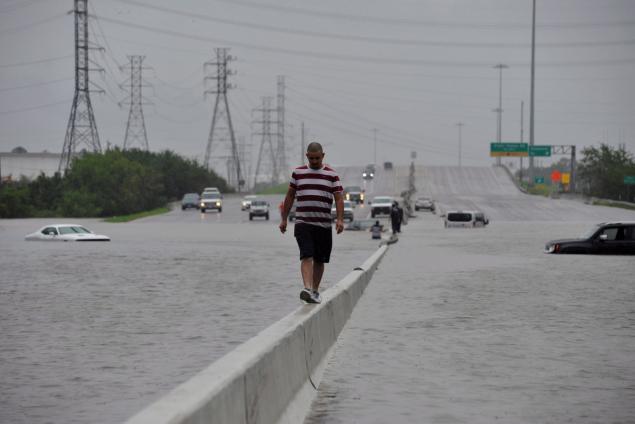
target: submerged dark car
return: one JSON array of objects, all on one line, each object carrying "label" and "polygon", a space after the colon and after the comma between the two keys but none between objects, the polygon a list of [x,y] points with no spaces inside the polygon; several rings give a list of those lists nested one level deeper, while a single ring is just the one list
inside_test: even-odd
[{"label": "submerged dark car", "polygon": [[581,254],[604,254],[631,255],[635,254],[635,222],[610,222],[598,224],[577,239],[566,239],[549,241],[545,247],[544,253]]}]

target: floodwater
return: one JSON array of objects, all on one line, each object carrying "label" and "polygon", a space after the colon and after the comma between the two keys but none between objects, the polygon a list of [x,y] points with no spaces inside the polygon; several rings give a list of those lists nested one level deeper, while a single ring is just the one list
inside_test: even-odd
[{"label": "floodwater", "polygon": [[[110,224],[95,220],[48,219],[0,220],[0,417],[1,423],[113,423],[123,421],[171,390],[240,344],[300,306],[298,295],[301,289],[297,246],[292,233],[293,225],[283,237],[277,229],[278,215],[273,211],[271,221],[259,220],[249,221],[247,213],[240,211],[239,198],[226,198],[223,214],[175,210],[168,214],[125,224]],[[322,288],[327,289],[370,256],[378,246],[367,233],[346,232],[334,238],[334,250],[331,262],[326,268]],[[111,236],[111,243],[65,243],[24,241],[23,237],[44,225],[57,221],[82,223],[94,232]],[[272,196],[271,201],[274,206],[280,199]]]},{"label": "floodwater", "polygon": [[[582,217],[596,213],[595,222],[539,222],[493,221],[489,227],[472,229],[445,229],[438,218],[426,212],[408,222],[398,243],[391,246],[337,342],[306,424],[365,423],[635,423],[635,256],[547,255],[541,252],[547,239],[575,237],[605,216],[607,209],[588,206]],[[609,213],[628,215],[635,221],[635,213],[619,211]]]}]

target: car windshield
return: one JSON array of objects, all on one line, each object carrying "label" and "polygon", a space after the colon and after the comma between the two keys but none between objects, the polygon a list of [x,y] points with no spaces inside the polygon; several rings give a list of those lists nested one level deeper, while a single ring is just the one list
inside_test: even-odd
[{"label": "car windshield", "polygon": [[252,195],[247,195],[249,196],[245,196],[244,199],[245,200],[252,200],[256,198],[258,196]]},{"label": "car windshield", "polygon": [[392,203],[392,198],[388,197],[376,197],[373,199],[373,203]]},{"label": "car windshield", "polygon": [[[352,209],[352,202],[348,201],[343,201],[344,209]],[[332,210],[335,210],[336,208],[336,206],[334,202],[332,205]]]},{"label": "car windshield", "polygon": [[468,213],[448,213],[447,218],[448,221],[459,222],[470,222],[472,219],[472,214]]},{"label": "car windshield", "polygon": [[587,230],[582,234],[581,234],[579,238],[582,239],[587,239],[593,236],[597,230],[602,226],[598,224]]},{"label": "car windshield", "polygon": [[350,186],[345,188],[345,192],[361,192],[361,188],[357,186]]},{"label": "car windshield", "polygon": [[211,193],[207,192],[209,193],[204,193],[203,196],[204,199],[219,199],[220,197],[221,196],[217,193]]},{"label": "car windshield", "polygon": [[80,226],[62,226],[64,227],[59,227],[60,234],[90,234],[91,232],[85,228]]},{"label": "car windshield", "polygon": [[198,196],[199,195],[190,193],[191,194],[185,194],[183,200],[187,201],[196,200],[198,199]]},{"label": "car windshield", "polygon": [[254,200],[256,201],[252,201],[251,204],[253,206],[266,206],[268,202],[260,200]]}]

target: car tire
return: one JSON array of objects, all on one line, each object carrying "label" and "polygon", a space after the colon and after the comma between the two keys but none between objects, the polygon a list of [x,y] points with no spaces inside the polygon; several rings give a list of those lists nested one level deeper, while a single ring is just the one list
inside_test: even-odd
[{"label": "car tire", "polygon": [[250,221],[253,220],[253,215],[251,214],[250,213],[249,218]]},{"label": "car tire", "polygon": [[182,206],[182,210],[183,212],[186,208],[187,207]]},{"label": "car tire", "polygon": [[269,220],[269,215],[267,212],[266,216],[266,220]]},{"label": "car tire", "polygon": [[371,211],[371,218],[375,218],[375,213]]},{"label": "car tire", "polygon": [[201,208],[201,213],[205,213],[206,211],[206,209],[205,208]]}]

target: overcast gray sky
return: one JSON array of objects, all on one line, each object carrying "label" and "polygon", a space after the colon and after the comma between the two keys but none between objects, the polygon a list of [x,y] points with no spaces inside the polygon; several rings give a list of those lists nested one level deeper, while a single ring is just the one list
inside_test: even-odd
[{"label": "overcast gray sky", "polygon": [[[144,112],[150,150],[170,149],[189,157],[203,159],[209,135],[214,96],[204,98],[203,63],[214,58],[214,47],[228,47],[237,60],[230,67],[238,73],[231,77],[230,106],[238,138],[252,151],[251,170],[261,141],[253,122],[261,118],[253,109],[261,107],[261,96],[275,96],[277,75],[286,77],[286,130],[290,166],[300,161],[300,125],[304,121],[309,139],[325,144],[328,163],[335,165],[362,165],[374,161],[373,128],[377,128],[377,162],[408,163],[411,151],[417,151],[417,162],[426,165],[456,165],[458,160],[458,122],[462,122],[463,165],[487,166],[494,161],[489,157],[489,143],[496,139],[499,74],[493,66],[502,62],[510,67],[503,71],[503,141],[520,141],[521,100],[524,104],[524,141],[529,139],[530,66],[531,51],[531,0],[323,0],[318,2],[283,0],[89,0],[91,40],[106,50],[92,52],[92,58],[105,72],[90,75],[95,84],[105,89],[107,94],[91,96],[102,145],[122,145],[129,108],[116,105],[127,96],[117,85],[128,77],[117,66],[127,64],[127,55],[146,55],[144,79],[154,88],[146,90]],[[635,0],[537,0],[535,119],[535,144],[575,144],[579,148],[604,142],[635,152]],[[73,29],[72,0],[0,0],[0,152],[21,146],[32,152],[62,150],[73,94]],[[215,146],[213,157],[225,155],[222,146]]]}]

